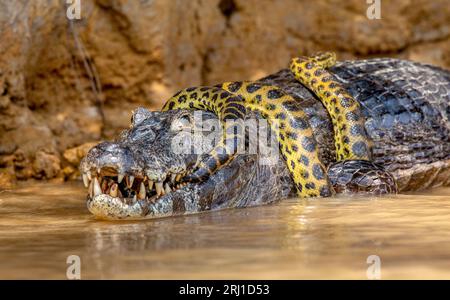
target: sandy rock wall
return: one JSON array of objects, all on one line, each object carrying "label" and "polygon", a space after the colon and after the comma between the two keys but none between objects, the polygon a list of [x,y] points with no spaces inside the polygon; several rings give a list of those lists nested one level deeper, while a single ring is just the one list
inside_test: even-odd
[{"label": "sandy rock wall", "polygon": [[363,0],[342,1],[338,0],[140,0],[81,0],[81,20],[69,21],[66,15],[66,1],[52,0],[0,1],[0,189],[10,187],[18,180],[31,178],[57,180],[74,177],[78,158],[88,147],[79,145],[109,138],[128,125],[131,110],[140,104],[157,110],[166,98],[182,87],[216,83],[229,80],[254,79],[286,66],[290,57],[320,50],[335,50],[340,59],[385,56],[400,57],[450,68],[450,8],[448,0],[382,0],[381,20],[370,20],[366,17],[367,3]]}]

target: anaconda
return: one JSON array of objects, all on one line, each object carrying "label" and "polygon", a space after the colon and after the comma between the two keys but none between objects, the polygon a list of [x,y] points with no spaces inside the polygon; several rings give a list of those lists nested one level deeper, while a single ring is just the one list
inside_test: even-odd
[{"label": "anaconda", "polygon": [[[337,81],[359,103],[364,129],[373,147],[372,161],[357,162],[350,160],[337,161],[335,142],[335,128],[328,112],[315,94],[300,84],[290,70],[284,70],[255,82],[255,86],[276,86],[284,97],[290,97],[291,111],[300,111],[307,120],[314,137],[315,151],[320,163],[329,168],[327,174],[336,192],[364,190],[368,192],[390,183],[392,179],[382,171],[388,171],[397,182],[400,191],[424,188],[449,183],[450,165],[449,105],[450,75],[448,71],[426,65],[395,59],[374,59],[370,60],[339,62],[329,69]],[[103,143],[93,148],[82,162],[81,167],[89,186],[88,206],[91,212],[102,218],[142,218],[181,214],[231,207],[243,207],[273,202],[293,195],[293,191],[298,187],[291,179],[283,161],[269,166],[260,163],[261,157],[257,154],[238,154],[222,168],[214,171],[198,181],[183,182],[182,178],[194,168],[199,160],[199,154],[177,154],[172,151],[171,142],[181,128],[172,124],[181,124],[188,129],[194,126],[193,111],[179,110],[160,112],[150,112],[144,109],[137,109],[133,115],[133,125],[115,142]],[[214,114],[203,112],[203,118],[215,119]],[[249,116],[255,112],[245,112]]]},{"label": "anaconda", "polygon": [[[325,169],[318,156],[317,145],[310,125],[302,109],[296,106],[293,97],[274,85],[265,85],[252,82],[227,82],[214,87],[193,87],[179,92],[169,99],[163,107],[163,111],[170,109],[205,109],[216,113],[221,120],[224,128],[224,137],[217,147],[201,159],[192,174],[187,175],[188,181],[199,180],[212,173],[227,163],[237,150],[239,141],[237,134],[240,130],[238,125],[230,126],[228,120],[244,120],[245,108],[259,113],[268,120],[277,137],[283,157],[294,181],[300,197],[325,196],[330,196],[333,190],[329,182]],[[334,76],[328,72],[324,68],[334,65],[336,59],[334,53],[328,52],[309,57],[303,57],[292,59],[291,70],[297,79],[310,89],[314,91],[326,108],[333,122],[338,160],[358,159],[369,160],[371,155],[370,148],[370,143],[363,126],[359,103],[355,100],[341,86]],[[395,189],[395,183],[389,189]],[[378,171],[382,171],[380,167],[376,167]]]}]

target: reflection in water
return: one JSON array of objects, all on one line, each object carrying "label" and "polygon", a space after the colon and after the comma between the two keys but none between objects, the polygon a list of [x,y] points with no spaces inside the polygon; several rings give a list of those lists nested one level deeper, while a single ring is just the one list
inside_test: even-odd
[{"label": "reflection in water", "polygon": [[0,194],[0,278],[65,278],[67,256],[73,254],[81,257],[81,278],[244,278],[266,279],[297,278],[366,278],[367,257],[374,254],[381,258],[381,278],[450,278],[450,187],[408,195],[399,195],[379,198],[363,196],[308,200],[293,199],[269,206],[221,211],[188,216],[131,222],[108,222],[95,220],[84,206],[84,190],[79,183],[59,185],[36,184]]}]

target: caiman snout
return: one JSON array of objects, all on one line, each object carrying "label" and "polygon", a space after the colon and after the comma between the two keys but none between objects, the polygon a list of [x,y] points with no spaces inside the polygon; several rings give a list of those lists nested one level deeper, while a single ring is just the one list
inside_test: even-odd
[{"label": "caiman snout", "polygon": [[134,173],[139,171],[139,163],[135,159],[132,152],[129,148],[113,142],[102,142],[90,150],[86,158],[82,162],[80,167],[82,171],[86,172],[96,168],[99,169],[104,169],[105,173],[109,168],[113,172],[121,174],[127,174],[134,175]]},{"label": "caiman snout", "polygon": [[[80,171],[85,185],[88,190],[88,208],[95,215],[102,218],[138,218],[149,213],[148,209],[155,206],[154,213],[163,214],[165,209],[161,203],[169,202],[167,196],[188,186],[182,179],[188,174],[196,160],[196,155],[175,154],[170,148],[171,140],[178,132],[174,130],[165,130],[174,120],[178,120],[178,112],[169,119],[160,118],[158,114],[147,113],[146,118],[139,119],[139,124],[135,124],[129,129],[124,131],[120,139],[113,142],[103,142],[92,148],[80,164]],[[153,138],[158,134],[158,142]]]}]

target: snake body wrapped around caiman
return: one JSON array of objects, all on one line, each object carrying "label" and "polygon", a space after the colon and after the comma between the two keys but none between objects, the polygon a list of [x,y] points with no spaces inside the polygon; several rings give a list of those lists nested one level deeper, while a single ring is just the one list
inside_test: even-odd
[{"label": "snake body wrapped around caiman", "polygon": [[[450,72],[437,67],[398,59],[382,58],[365,60],[338,62],[325,66],[341,94],[345,94],[350,108],[357,108],[358,115],[339,112],[334,115],[330,111],[334,107],[323,105],[324,98],[330,100],[333,96],[299,81],[298,75],[288,68],[254,82],[230,82],[212,87],[189,88],[178,93],[168,101],[163,112],[151,112],[142,108],[135,110],[130,129],[124,131],[117,141],[102,143],[92,149],[81,163],[80,169],[89,188],[88,207],[92,213],[103,218],[119,219],[126,218],[144,218],[191,213],[233,207],[244,207],[268,203],[297,194],[303,196],[328,196],[327,191],[317,183],[327,185],[325,173],[336,193],[364,191],[372,193],[416,190],[450,184]],[[280,130],[278,134],[284,161],[276,166],[261,166],[259,155],[235,154],[235,147],[227,148],[219,142],[213,150],[215,155],[190,155],[173,153],[170,147],[171,140],[177,135],[172,125],[182,123],[191,128],[194,110],[212,111],[203,113],[206,118],[214,118],[214,114],[222,121],[255,114],[269,119],[269,111],[276,111],[279,119],[282,113],[293,113],[286,119],[307,120],[307,125],[296,123],[288,127],[300,130],[289,147],[280,142]],[[260,89],[269,100],[259,102],[245,93],[249,90]],[[270,101],[282,98],[286,111],[278,111]],[[298,179],[293,174],[297,166],[289,166],[294,157],[301,163]],[[309,129],[316,146],[301,144],[304,136],[310,137]],[[305,149],[311,153],[306,164],[304,159]],[[347,142],[345,137],[352,134],[356,139]],[[265,109],[252,109],[263,103]],[[230,102],[231,111],[222,107]],[[363,147],[346,147],[346,143]],[[211,103],[213,97],[220,102]],[[311,178],[323,180],[311,182]],[[231,129],[225,126],[225,133]],[[190,98],[195,93],[195,99]]]}]

